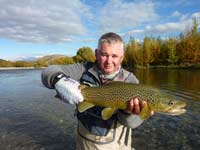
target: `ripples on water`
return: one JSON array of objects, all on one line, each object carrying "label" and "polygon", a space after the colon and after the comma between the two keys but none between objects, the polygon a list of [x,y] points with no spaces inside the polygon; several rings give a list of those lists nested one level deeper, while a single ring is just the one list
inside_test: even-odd
[{"label": "ripples on water", "polygon": [[200,92],[198,90],[184,89],[179,87],[178,88],[176,84],[162,84],[161,87],[164,91],[165,89],[165,92],[176,96],[182,99],[183,100],[190,102],[192,101],[196,101],[198,104],[200,101]]},{"label": "ripples on water", "polygon": [[[73,150],[75,147],[75,143],[76,119],[73,117],[74,109],[71,105],[64,104],[58,100],[54,98],[55,91],[44,88],[40,80],[41,70],[29,70],[16,70],[0,71],[0,149],[4,150]],[[156,114],[147,121],[146,121],[139,127],[133,130],[133,141],[134,147],[138,150],[198,150],[200,146],[200,90],[200,71],[154,69],[156,70],[136,70],[136,75],[142,83],[155,86],[161,89],[163,92],[174,95],[178,99],[188,102],[187,113],[183,115],[173,117],[160,115]]]},{"label": "ripples on water", "polygon": [[178,99],[187,102],[187,113],[179,116],[172,116],[174,117],[169,116],[156,114],[147,121],[143,123],[143,125],[138,128],[133,130],[134,132],[133,136],[134,138],[133,142],[137,150],[155,150],[153,149],[160,150],[198,150],[200,145],[200,90],[199,92],[200,86],[200,70],[178,70],[156,69],[150,70],[136,70],[136,76],[140,79],[141,83],[142,83],[160,88],[163,92],[168,94],[173,95]]},{"label": "ripples on water", "polygon": [[9,70],[7,71],[0,71],[0,138],[0,150],[65,150],[63,149],[73,150],[75,146],[75,139],[74,139],[76,120],[73,114],[74,110],[73,107],[62,103],[58,100],[54,98],[55,92],[51,90],[44,88],[41,83],[40,79],[41,70]]}]

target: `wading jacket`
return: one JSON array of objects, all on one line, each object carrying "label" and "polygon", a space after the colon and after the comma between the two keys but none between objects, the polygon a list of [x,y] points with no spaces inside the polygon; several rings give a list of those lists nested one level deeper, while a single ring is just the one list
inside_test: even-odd
[{"label": "wading jacket", "polygon": [[[109,119],[107,120],[102,120],[101,117],[101,111],[103,108],[96,106],[94,107],[81,113],[77,113],[77,117],[78,119],[87,130],[92,134],[100,136],[104,136],[107,135],[111,127],[116,120],[125,126],[127,126],[133,128],[135,128],[141,124],[142,122],[137,115],[133,115],[127,114],[122,111],[119,111]],[[96,63],[86,62],[85,63],[81,63],[68,65],[53,65],[48,67],[43,70],[42,75],[42,81],[44,85],[48,88],[53,88],[52,84],[54,79],[58,74],[62,73],[78,81],[82,84],[85,84],[91,86],[98,86],[102,85],[102,83],[99,77],[98,73],[98,69],[96,65]],[[120,81],[132,83],[137,84],[139,83],[138,79],[131,73],[122,68],[121,68],[119,72],[114,78],[112,81]]]}]

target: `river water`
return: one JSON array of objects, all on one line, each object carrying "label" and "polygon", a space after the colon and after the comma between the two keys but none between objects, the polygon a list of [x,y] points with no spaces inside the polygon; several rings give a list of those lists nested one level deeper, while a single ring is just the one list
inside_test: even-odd
[{"label": "river water", "polygon": [[[0,150],[73,150],[75,147],[76,119],[74,116],[74,107],[70,105],[62,103],[54,97],[56,93],[54,90],[49,90],[42,85],[40,77],[42,69],[29,69],[27,70],[0,70]],[[179,99],[188,103],[187,107],[187,113],[179,116],[168,116],[156,114],[145,122],[139,127],[133,130],[133,141],[134,147],[138,150],[197,150],[200,146],[200,70],[182,70],[153,69],[149,70],[136,70],[135,73],[140,82],[145,84],[152,85],[159,88],[164,92],[173,95]]]}]

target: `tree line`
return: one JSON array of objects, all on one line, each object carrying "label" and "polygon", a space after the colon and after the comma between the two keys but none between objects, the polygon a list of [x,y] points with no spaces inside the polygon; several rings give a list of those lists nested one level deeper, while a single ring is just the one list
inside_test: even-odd
[{"label": "tree line", "polygon": [[195,18],[193,21],[193,28],[189,29],[175,38],[170,37],[164,40],[159,37],[158,38],[150,37],[145,37],[142,43],[141,42],[137,42],[134,38],[130,38],[130,40],[126,46],[125,50],[125,54],[124,65],[127,66],[131,67],[135,65],[140,66],[145,66],[147,67],[151,65],[162,65],[167,66],[172,65],[185,66],[189,66],[193,64],[197,64],[200,63],[200,33],[198,30],[198,26],[197,21]]},{"label": "tree line", "polygon": [[41,67],[47,67],[47,66],[56,64],[57,65],[70,64],[87,61],[91,61],[94,62],[95,60],[95,56],[93,50],[89,47],[81,47],[83,48],[79,48],[75,56],[71,57],[70,57],[63,55],[53,55],[45,56],[34,61],[13,61],[9,61],[1,59],[0,60],[0,67],[36,67],[34,68]]},{"label": "tree line", "polygon": [[[132,36],[129,41],[125,46],[125,55],[123,63],[123,66],[131,68],[137,66],[148,67],[152,65],[155,66],[163,65],[164,66],[189,66],[195,64],[200,64],[200,33],[198,30],[198,25],[197,20],[198,19],[194,18],[192,28],[185,31],[185,33],[181,33],[177,38],[170,37],[165,39],[161,39],[161,37],[144,37],[143,42],[139,42]],[[75,56],[71,57],[64,56],[43,58],[31,62],[29,61],[17,61],[13,62],[0,59],[0,67],[45,67],[49,65],[56,64],[71,64],[79,62],[88,61],[95,61],[95,55],[93,51],[90,47],[83,47],[79,48]]]}]

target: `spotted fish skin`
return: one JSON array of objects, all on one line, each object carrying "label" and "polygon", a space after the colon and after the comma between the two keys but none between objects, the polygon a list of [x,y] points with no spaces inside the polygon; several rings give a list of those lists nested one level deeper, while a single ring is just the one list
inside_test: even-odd
[{"label": "spotted fish skin", "polygon": [[159,89],[153,87],[140,84],[126,83],[124,82],[114,81],[105,85],[97,87],[93,87],[81,86],[81,92],[84,98],[83,102],[79,104],[78,108],[79,112],[82,112],[86,110],[95,106],[101,106],[106,108],[102,111],[102,118],[105,120],[109,119],[116,110],[120,109],[124,110],[127,109],[129,103],[132,98],[136,97],[141,101],[146,101],[148,105],[144,108],[143,108],[140,114],[141,119],[147,119],[150,115],[151,117],[151,111],[152,111],[168,115],[179,115],[185,113],[185,109],[182,108],[186,106],[186,103],[182,101],[178,100],[171,96],[163,94]]}]

